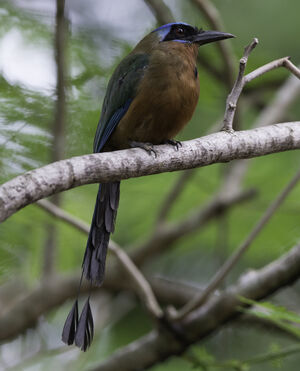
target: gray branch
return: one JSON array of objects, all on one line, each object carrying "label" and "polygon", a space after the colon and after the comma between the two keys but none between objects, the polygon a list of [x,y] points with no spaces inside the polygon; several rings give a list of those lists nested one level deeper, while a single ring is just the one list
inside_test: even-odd
[{"label": "gray branch", "polygon": [[284,189],[278,196],[271,204],[267,209],[263,215],[258,221],[247,237],[242,243],[236,251],[230,256],[220,268],[213,277],[203,292],[196,296],[179,311],[174,318],[175,319],[182,318],[192,311],[196,308],[201,306],[223,281],[224,279],[245,253],[248,249],[253,241],[261,231],[267,223],[297,184],[300,179],[300,169],[293,178]]},{"label": "gray branch", "polygon": [[239,296],[245,297],[255,300],[260,300],[272,294],[281,288],[294,282],[299,278],[300,274],[300,245],[291,250],[284,256],[261,269],[257,271],[252,271],[241,277],[238,284],[230,287],[219,296],[211,297],[208,302],[197,311],[190,314],[181,324],[183,333],[187,336],[186,342],[179,342],[169,334],[164,333],[153,330],[148,334],[116,352],[110,358],[94,368],[93,371],[112,371],[120,369],[121,366],[123,371],[130,371],[140,369],[146,369],[157,363],[162,361],[175,354],[180,354],[191,344],[205,338],[226,323],[236,317],[240,313],[239,308],[246,304],[239,302]]},{"label": "gray branch", "polygon": [[112,181],[166,172],[206,166],[215,163],[227,162],[237,159],[246,159],[289,150],[300,149],[300,122],[289,122],[291,123],[278,124],[250,130],[231,133],[227,132],[221,132],[185,142],[179,152],[166,145],[156,146],[157,157],[150,156],[141,149],[132,149],[81,156],[53,163],[38,169],[30,171],[11,180],[0,186],[0,221],[3,221],[18,210],[42,198],[79,186],[87,184]]}]

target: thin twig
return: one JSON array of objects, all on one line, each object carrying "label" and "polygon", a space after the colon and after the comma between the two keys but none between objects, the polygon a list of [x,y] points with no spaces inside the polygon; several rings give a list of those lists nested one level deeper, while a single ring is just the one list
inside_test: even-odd
[{"label": "thin twig", "polygon": [[218,191],[205,205],[189,214],[186,218],[174,223],[165,225],[161,228],[156,230],[150,238],[144,243],[135,248],[132,257],[134,257],[134,261],[139,265],[146,261],[149,256],[151,257],[168,249],[177,241],[187,235],[197,230],[197,231],[213,219],[221,214],[225,214],[229,209],[236,205],[249,200],[257,194],[252,188],[245,191],[237,191],[236,193],[224,194]]},{"label": "thin twig", "polygon": [[300,70],[288,59],[291,57],[284,57],[270,62],[258,68],[245,76],[243,80],[243,85],[250,82],[256,78],[268,72],[280,67],[285,67],[297,77],[300,79]]},{"label": "thin twig", "polygon": [[111,240],[109,246],[111,253],[112,251],[130,278],[133,282],[141,300],[145,305],[150,314],[156,319],[162,318],[163,312],[158,303],[150,285],[148,281],[137,267],[124,251],[113,242]]},{"label": "thin twig", "polygon": [[195,169],[190,169],[192,170],[186,170],[181,173],[173,186],[167,195],[162,204],[159,211],[156,222],[156,227],[160,227],[161,223],[164,222],[167,216],[175,202],[182,192],[183,191],[186,184],[191,178],[195,173]]},{"label": "thin twig", "polygon": [[38,201],[35,204],[52,215],[59,219],[64,221],[73,226],[79,230],[87,234],[89,233],[90,227],[88,224],[81,220],[73,216],[59,207],[55,205],[51,202],[47,200],[43,199]]},{"label": "thin twig", "polygon": [[250,54],[258,44],[258,39],[254,38],[252,42],[245,48],[243,56],[240,60],[238,77],[237,78],[231,92],[228,96],[226,103],[226,109],[223,122],[223,130],[230,131],[234,130],[232,129],[233,121],[237,105],[237,102],[244,86],[243,78],[248,58]]},{"label": "thin twig", "polygon": [[[163,313],[157,301],[149,283],[137,267],[130,258],[117,244],[110,240],[109,249],[116,257],[118,261],[123,267],[134,284],[134,288],[143,303],[154,318],[161,318]],[[39,200],[36,204],[43,209],[52,215],[64,221],[85,233],[88,234],[90,229],[88,224],[71,215],[47,200]],[[217,213],[221,213],[222,203],[218,198],[219,205],[216,207]],[[187,230],[186,226],[182,229]],[[249,192],[245,194],[248,197]],[[252,194],[250,190],[250,195]]]},{"label": "thin twig", "polygon": [[300,79],[300,69],[292,63],[289,59],[289,57],[287,57],[283,62],[284,67],[291,71],[294,75]]},{"label": "thin twig", "polygon": [[245,85],[253,80],[270,71],[277,68],[281,67],[285,67],[297,77],[300,79],[300,69],[293,64],[289,59],[291,57],[286,57],[275,60],[260,67],[248,74],[244,76],[244,74],[248,58],[253,49],[255,48],[259,41],[255,38],[246,48],[243,56],[240,61],[240,65],[239,72],[237,79],[232,90],[227,99],[226,104],[226,108],[223,122],[223,126],[222,130],[232,132],[233,128],[232,127],[237,105],[238,100]]},{"label": "thin twig", "polygon": [[174,319],[179,320],[186,316],[195,309],[204,303],[207,299],[216,289],[220,285],[224,279],[244,254],[247,250],[253,241],[270,219],[292,190],[296,185],[300,179],[300,168],[297,173],[284,189],[266,211],[245,240],[236,251],[232,254],[215,275],[210,282],[203,292],[197,297],[192,300],[188,303],[179,311]]},{"label": "thin twig", "polygon": [[[298,79],[294,75],[290,75],[284,84],[280,87],[271,103],[264,109],[261,112],[254,122],[252,127],[255,128],[271,125],[283,119],[288,111],[289,108],[298,97],[300,93],[300,84]],[[226,175],[226,180],[222,187],[224,193],[229,193],[234,192],[240,189],[243,180],[248,168],[250,161],[236,161],[230,164],[228,171]]]},{"label": "thin twig", "polygon": [[[109,245],[109,249],[114,255],[132,281],[134,290],[138,295],[143,303],[145,303],[146,308],[154,318],[162,318],[163,313],[157,301],[149,283],[127,254],[127,253],[120,248],[114,241],[110,241]],[[49,213],[57,218],[61,219],[85,233],[88,234],[90,229],[88,224],[78,219],[61,209],[61,208],[46,200],[39,200],[36,204]]]},{"label": "thin twig", "polygon": [[300,83],[298,79],[294,75],[290,75],[286,80],[284,84],[278,89],[272,101],[266,108],[261,111],[259,115],[256,119],[253,124],[253,128],[262,127],[262,126],[271,125],[276,122],[280,122],[280,120],[284,119],[291,105],[299,98],[300,92]]},{"label": "thin twig", "polygon": [[[158,318],[162,317],[162,311],[153,293],[151,286],[130,258],[117,244],[110,240],[109,246],[109,250],[114,253],[118,261],[123,267],[134,283],[134,289],[139,295],[141,301],[145,303],[146,307],[153,317]],[[88,224],[68,213],[47,200],[40,200],[35,204],[57,218],[66,222],[88,235],[90,228]],[[242,201],[246,198],[253,196],[254,192],[250,190],[242,193],[237,192],[238,199],[231,196],[229,205],[234,205],[237,201]],[[226,206],[226,200],[216,197],[217,205],[214,201],[211,205],[213,213],[215,208],[216,215],[217,214],[221,213],[222,206],[224,208],[223,212],[225,212]],[[190,218],[185,219],[187,220],[181,222],[182,228],[175,228],[176,230],[180,229],[184,230],[188,230],[188,222]],[[139,257],[141,252],[139,248],[133,255],[136,261],[140,263]],[[203,215],[207,215],[208,221],[211,213],[207,212]],[[152,248],[152,254],[155,252]],[[169,235],[167,239],[171,239]]]}]

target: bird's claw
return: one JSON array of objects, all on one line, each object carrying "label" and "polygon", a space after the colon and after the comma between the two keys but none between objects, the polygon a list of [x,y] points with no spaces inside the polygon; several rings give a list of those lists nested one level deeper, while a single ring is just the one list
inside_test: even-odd
[{"label": "bird's claw", "polygon": [[168,139],[164,141],[163,144],[168,144],[174,146],[176,151],[178,151],[180,146],[181,147],[182,147],[182,143],[180,141],[171,139]]},{"label": "bird's claw", "polygon": [[155,157],[157,157],[157,153],[155,149],[153,144],[149,142],[144,142],[130,141],[129,143],[131,148],[136,148],[136,147],[144,149],[150,156],[153,153]]}]

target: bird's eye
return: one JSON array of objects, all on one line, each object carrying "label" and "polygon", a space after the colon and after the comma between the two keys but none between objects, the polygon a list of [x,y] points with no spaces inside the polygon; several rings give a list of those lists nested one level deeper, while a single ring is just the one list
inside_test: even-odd
[{"label": "bird's eye", "polygon": [[184,29],[182,27],[178,27],[176,30],[176,34],[180,36],[182,36],[184,33]]}]

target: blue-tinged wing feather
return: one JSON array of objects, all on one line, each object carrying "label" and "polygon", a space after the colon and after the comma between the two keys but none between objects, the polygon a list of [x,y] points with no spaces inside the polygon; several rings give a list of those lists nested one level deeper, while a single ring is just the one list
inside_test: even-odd
[{"label": "blue-tinged wing feather", "polygon": [[127,111],[133,99],[129,99],[125,104],[123,107],[121,107],[113,114],[102,133],[101,137],[97,138],[96,142],[98,147],[94,148],[94,152],[100,152],[114,130],[120,121]]},{"label": "blue-tinged wing feather", "polygon": [[103,105],[101,116],[98,125],[94,141],[94,152],[100,152],[118,124],[126,113],[136,95],[139,84],[143,77],[149,62],[149,56],[146,54],[131,54],[123,60],[116,69],[109,82]]}]

